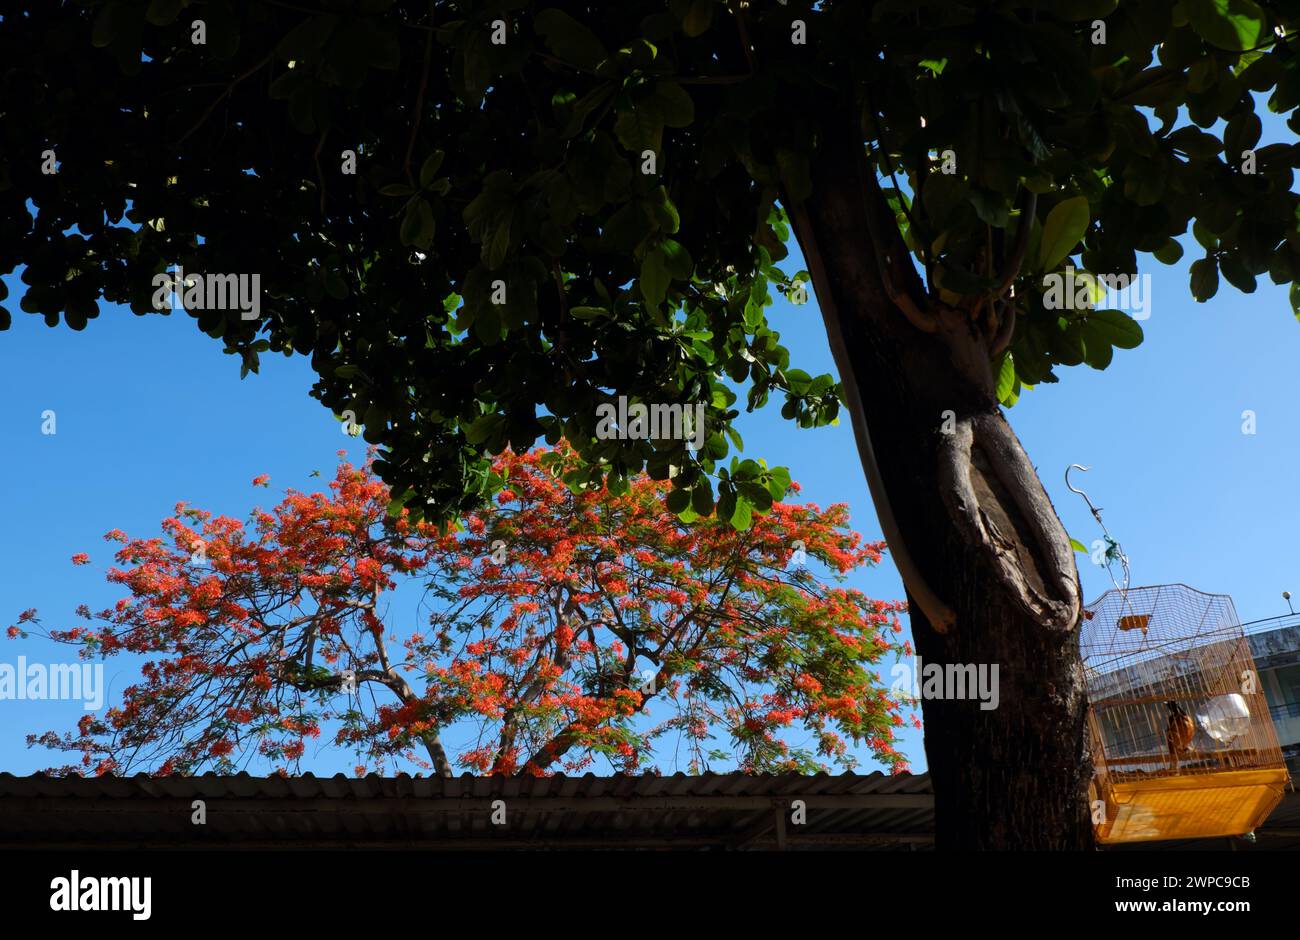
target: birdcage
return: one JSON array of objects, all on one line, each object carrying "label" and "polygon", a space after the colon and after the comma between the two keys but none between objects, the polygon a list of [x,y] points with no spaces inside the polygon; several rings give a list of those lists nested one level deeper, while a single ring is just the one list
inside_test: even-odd
[{"label": "birdcage", "polygon": [[1249,646],[1230,597],[1203,593],[1181,584],[1108,591],[1085,609],[1081,640],[1089,697],[1088,720],[1094,768],[1091,797],[1098,842],[1111,843],[1240,835],[1253,831],[1278,804],[1289,779]]}]

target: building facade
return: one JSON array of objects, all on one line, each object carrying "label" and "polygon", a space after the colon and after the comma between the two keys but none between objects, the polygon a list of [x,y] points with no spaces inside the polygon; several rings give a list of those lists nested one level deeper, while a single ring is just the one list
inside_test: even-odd
[{"label": "building facade", "polygon": [[1282,750],[1293,778],[1300,774],[1300,614],[1289,614],[1282,617],[1259,621],[1244,625]]}]

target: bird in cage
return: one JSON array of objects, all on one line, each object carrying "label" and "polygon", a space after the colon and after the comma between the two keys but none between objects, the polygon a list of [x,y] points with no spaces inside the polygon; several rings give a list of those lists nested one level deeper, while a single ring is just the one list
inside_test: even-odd
[{"label": "bird in cage", "polygon": [[1196,733],[1196,725],[1192,717],[1185,712],[1175,701],[1169,700],[1165,704],[1169,714],[1166,736],[1173,770],[1177,771],[1179,755],[1190,753],[1192,741]]}]

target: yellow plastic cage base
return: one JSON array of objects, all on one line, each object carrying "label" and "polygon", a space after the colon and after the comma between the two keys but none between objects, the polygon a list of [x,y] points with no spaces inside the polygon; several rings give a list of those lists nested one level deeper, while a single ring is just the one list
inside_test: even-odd
[{"label": "yellow plastic cage base", "polygon": [[1174,776],[1153,776],[1149,779],[1110,780],[1103,788],[1102,798],[1106,801],[1105,820],[1096,826],[1097,841],[1104,844],[1241,835],[1252,831],[1266,819],[1280,801],[1289,778],[1285,766],[1272,768],[1232,770]]}]

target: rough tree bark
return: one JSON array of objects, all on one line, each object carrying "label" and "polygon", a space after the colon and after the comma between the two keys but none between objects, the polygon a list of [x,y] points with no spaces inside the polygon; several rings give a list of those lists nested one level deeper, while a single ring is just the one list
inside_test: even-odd
[{"label": "rough tree bark", "polygon": [[988,355],[998,337],[976,327],[969,313],[945,307],[925,294],[865,156],[864,135],[851,117],[824,121],[811,168],[813,194],[799,205],[786,203],[818,297],[882,527],[907,589],[917,653],[926,664],[998,664],[1000,704],[983,711],[976,700],[924,700],[925,747],[936,794],[937,846],[947,849],[1086,849],[1093,845],[1086,787],[1091,771],[1085,736],[1085,689],[1078,647],[1079,581],[1068,539],[1033,468],[998,407]]}]

